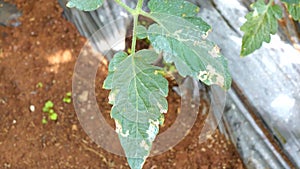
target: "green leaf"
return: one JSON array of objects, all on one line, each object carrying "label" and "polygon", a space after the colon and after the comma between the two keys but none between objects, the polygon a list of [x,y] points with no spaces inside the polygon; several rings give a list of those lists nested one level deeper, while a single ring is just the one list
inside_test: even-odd
[{"label": "green leaf", "polygon": [[166,113],[168,108],[166,97],[168,93],[168,81],[155,71],[160,68],[150,65],[158,58],[158,54],[154,51],[148,50],[142,50],[128,57],[126,53],[122,52],[116,54],[110,63],[109,68],[109,75],[105,81],[103,87],[106,89],[111,89],[109,99],[113,106],[111,112],[111,116],[115,119],[116,128],[121,144],[124,150],[129,164],[132,169],[141,169],[150,152],[152,145],[152,143],[159,130],[159,124],[163,122],[162,113]]},{"label": "green leaf", "polygon": [[106,89],[112,89],[113,72],[117,69],[118,64],[124,60],[128,57],[127,53],[123,52],[120,52],[116,53],[111,61],[110,61],[108,70],[109,70],[110,73],[108,75],[105,80],[103,84],[103,88]]},{"label": "green leaf", "polygon": [[162,13],[176,16],[183,17],[193,17],[201,10],[197,6],[189,2],[181,0],[151,0],[148,4],[148,6],[152,13],[153,12]]},{"label": "green leaf", "polygon": [[297,3],[290,3],[286,4],[288,10],[290,15],[291,15],[294,20],[299,21],[300,21],[300,1]]},{"label": "green leaf", "polygon": [[299,4],[300,1],[298,0],[281,0],[284,2],[291,4]]},{"label": "green leaf", "polygon": [[49,109],[52,108],[53,108],[54,104],[52,101],[47,101],[44,106],[44,107]]},{"label": "green leaf", "polygon": [[72,95],[72,93],[71,92],[67,92],[66,95],[67,97],[71,97]]},{"label": "green leaf", "polygon": [[142,26],[143,25],[138,25],[136,29],[138,39],[145,39],[147,36],[147,31],[146,27]]},{"label": "green leaf", "polygon": [[42,109],[43,112],[49,112],[49,108],[44,106]]},{"label": "green leaf", "polygon": [[47,124],[48,122],[46,118],[44,117],[42,120],[42,124]]},{"label": "green leaf", "polygon": [[211,28],[208,24],[196,15],[199,10],[197,7],[190,3],[182,0],[164,0],[162,4],[160,0],[151,0],[149,3],[149,7],[151,11],[149,15],[152,19],[158,23],[150,26],[148,30],[148,35],[152,45],[156,51],[160,52],[163,51],[164,59],[167,63],[174,63],[178,71],[181,76],[190,76],[200,80],[208,85],[216,84],[225,89],[229,89],[231,84],[231,78],[227,66],[227,60],[220,53],[219,47],[212,42],[205,40]]},{"label": "green leaf", "polygon": [[[150,11],[151,9],[150,17],[154,20],[160,25],[164,26],[168,26],[167,27],[166,29],[170,29],[170,31],[177,32],[175,31],[183,29],[189,31],[184,33],[189,37],[200,38],[200,37],[205,38],[210,30],[211,30],[211,26],[209,25],[199,17],[196,17],[197,13],[201,10],[198,9],[200,8],[195,5],[189,2],[182,0],[151,0],[148,4]],[[189,35],[190,31],[186,29],[192,29],[193,33],[197,33]],[[189,24],[187,25],[182,25],[184,24]]]},{"label": "green leaf", "polygon": [[66,103],[71,103],[71,98],[63,98],[63,102]]},{"label": "green leaf", "polygon": [[51,113],[49,117],[51,119],[49,120],[56,121],[58,119],[58,115],[54,112],[55,113]]},{"label": "green leaf", "polygon": [[91,11],[95,10],[101,6],[102,6],[103,2],[103,0],[71,0],[65,5],[70,8],[71,8],[75,7],[80,10],[87,11]]},{"label": "green leaf", "polygon": [[274,34],[277,32],[278,26],[277,19],[280,19],[282,16],[282,12],[281,8],[277,5],[272,5],[272,3],[266,4],[265,5],[264,0],[258,0],[258,1],[251,5],[251,6],[254,10],[254,11],[247,14],[246,17],[247,21],[242,25],[241,29],[244,33],[244,35],[242,41],[241,56],[245,56],[250,54],[261,47],[263,42],[265,42],[269,43],[271,38],[270,34]]}]

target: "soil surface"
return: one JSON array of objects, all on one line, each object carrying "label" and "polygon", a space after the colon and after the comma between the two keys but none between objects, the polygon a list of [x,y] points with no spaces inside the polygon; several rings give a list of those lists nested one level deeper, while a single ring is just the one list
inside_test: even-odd
[{"label": "soil surface", "polygon": [[[84,169],[129,168],[125,158],[110,153],[95,144],[81,128],[72,104],[67,104],[62,101],[66,93],[71,91],[73,69],[78,55],[86,40],[79,34],[74,26],[63,18],[61,9],[56,0],[14,0],[9,2],[14,3],[22,12],[21,23],[20,27],[6,27],[0,26],[0,153],[0,168],[23,169]],[[212,169],[217,168],[240,169],[244,168],[240,159],[233,145],[218,131],[204,143],[198,144],[198,138],[205,116],[199,113],[197,121],[188,135],[174,148],[158,156],[148,158],[144,168],[157,169],[177,168],[182,169]],[[109,113],[111,106],[107,103],[109,91],[101,89],[102,84],[107,72],[101,68],[97,75],[97,86],[96,93],[99,107],[111,125],[112,121],[109,117]],[[169,109],[162,131],[169,127],[177,115],[180,103],[180,97],[171,89],[168,97]],[[42,124],[42,119],[48,115],[42,112],[43,105],[49,100],[54,103],[54,109],[58,115],[58,121],[50,121],[46,124]],[[208,103],[203,101],[199,111],[207,110]]]}]

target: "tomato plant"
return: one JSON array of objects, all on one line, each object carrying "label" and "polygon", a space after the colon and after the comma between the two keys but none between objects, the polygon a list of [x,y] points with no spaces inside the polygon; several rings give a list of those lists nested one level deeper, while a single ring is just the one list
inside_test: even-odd
[{"label": "tomato plant", "polygon": [[[149,155],[154,140],[159,131],[159,125],[163,124],[164,120],[164,113],[167,113],[168,105],[166,98],[168,94],[168,81],[158,72],[164,70],[152,64],[158,59],[160,53],[162,53],[164,61],[168,64],[174,64],[179,74],[184,77],[188,76],[198,79],[207,85],[211,85],[216,84],[226,90],[230,88],[232,80],[227,65],[227,60],[220,52],[220,48],[213,42],[207,40],[208,33],[211,31],[211,26],[205,22],[202,18],[198,17],[199,7],[189,2],[182,0],[150,0],[146,6],[150,9],[150,13],[143,10],[143,0],[138,0],[135,8],[131,8],[120,0],[114,0],[116,4],[120,5],[133,16],[133,32],[131,50],[130,54],[123,52],[119,52],[115,54],[109,65],[109,73],[104,83],[103,88],[110,90],[109,101],[113,106],[111,110],[111,117],[115,120],[116,128],[121,144],[125,152],[130,167],[136,169],[140,169]],[[240,29],[245,32],[242,42],[241,56],[245,56],[260,48],[263,42],[270,42],[270,34],[275,34],[278,26],[277,21],[282,15],[282,9],[271,0],[267,3],[263,0],[259,0],[252,5],[253,11],[246,16],[247,21]],[[95,10],[103,4],[103,0],[70,0],[66,6],[73,7],[86,11]],[[283,0],[290,13],[295,20],[299,20],[299,0]],[[154,50],[149,49],[145,50],[136,51],[136,46],[137,38],[149,40]],[[155,23],[147,27],[139,24],[138,18],[140,15],[152,19]]]}]

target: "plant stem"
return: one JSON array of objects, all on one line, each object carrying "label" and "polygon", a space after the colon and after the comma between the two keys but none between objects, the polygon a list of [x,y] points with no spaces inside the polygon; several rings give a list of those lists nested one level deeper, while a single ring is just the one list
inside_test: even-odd
[{"label": "plant stem", "polygon": [[136,33],[136,29],[138,22],[138,15],[134,15],[133,22],[134,22],[133,25],[133,30],[132,43],[131,48],[132,54],[134,54],[136,49],[135,50],[136,46],[137,37]]},{"label": "plant stem", "polygon": [[143,5],[143,1],[145,0],[138,0],[138,2],[136,8],[136,9],[141,10]]},{"label": "plant stem", "polygon": [[137,40],[136,29],[138,25],[138,17],[141,13],[145,13],[146,12],[142,11],[143,1],[145,0],[138,0],[138,2],[135,9],[133,9],[128,6],[120,0],[113,0],[122,7],[132,15],[133,15],[133,33],[131,49],[133,55],[135,53],[136,43]]},{"label": "plant stem", "polygon": [[113,0],[127,11],[132,14],[136,13],[135,12],[135,10],[131,8],[120,0]]},{"label": "plant stem", "polygon": [[136,31],[138,24],[138,17],[140,13],[142,10],[143,0],[138,0],[138,1],[137,5],[135,9],[135,13],[133,15],[133,32],[132,43],[131,48],[132,54],[135,54],[136,47],[136,43],[137,39]]}]

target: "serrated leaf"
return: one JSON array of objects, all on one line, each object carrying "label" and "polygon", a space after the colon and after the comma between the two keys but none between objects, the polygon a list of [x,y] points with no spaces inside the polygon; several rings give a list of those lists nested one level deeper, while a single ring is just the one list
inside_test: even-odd
[{"label": "serrated leaf", "polygon": [[277,32],[278,26],[277,19],[281,18],[282,16],[282,12],[281,8],[277,5],[272,5],[271,3],[267,4],[264,3],[264,0],[259,0],[250,6],[254,9],[254,11],[247,14],[246,17],[247,21],[242,25],[241,29],[244,33],[243,40],[242,38],[241,56],[245,56],[248,55],[261,47],[263,42],[265,42],[269,43],[271,38],[270,34],[274,34]]},{"label": "serrated leaf", "polygon": [[148,4],[148,6],[151,11],[152,12],[163,13],[176,16],[185,17],[193,17],[201,10],[197,6],[187,1],[179,0],[151,0]]},{"label": "serrated leaf", "polygon": [[[165,0],[161,4],[159,0],[152,0],[149,2],[150,14],[151,18],[159,24],[154,24],[149,27],[148,32],[149,39],[154,49],[159,52],[163,51],[164,58],[167,63],[174,63],[178,71],[181,76],[190,76],[198,79],[208,85],[217,84],[225,89],[229,89],[231,82],[231,78],[227,66],[227,60],[220,53],[219,47],[212,42],[205,40],[211,28],[207,23],[200,18],[195,16],[199,10],[195,10],[198,7],[194,7],[194,10],[190,10],[192,4],[181,0]],[[177,13],[182,13],[179,15],[174,15]],[[187,3],[190,5],[182,5]],[[161,10],[167,8],[169,10]],[[175,11],[179,9],[182,11]]]},{"label": "serrated leaf", "polygon": [[109,68],[109,72],[114,72],[117,68],[119,63],[120,63],[128,57],[127,53],[123,52],[119,52],[115,54],[113,59],[110,61]]},{"label": "serrated leaf", "polygon": [[[201,37],[206,37],[208,32],[211,30],[211,26],[209,25],[199,17],[196,17],[197,13],[201,10],[197,6],[189,2],[182,0],[151,0],[148,4],[149,9],[151,10],[150,17],[155,20],[158,24],[168,26],[168,29],[171,29],[173,32],[177,30],[180,30],[182,27],[186,29],[189,26],[181,25],[184,24],[192,25],[192,31],[197,32],[198,36],[192,35],[190,36],[194,36],[197,38]],[[189,32],[186,32],[187,36]],[[178,21],[176,20],[179,19]]]},{"label": "serrated leaf", "polygon": [[71,8],[75,7],[80,10],[87,11],[92,11],[98,9],[101,5],[102,7],[103,1],[104,0],[71,0],[65,5],[70,8]]},{"label": "serrated leaf", "polygon": [[111,112],[112,119],[114,118],[116,125],[116,132],[117,132],[122,146],[124,150],[129,164],[132,169],[141,169],[150,152],[152,145],[152,143],[159,130],[159,125],[162,121],[162,113],[166,113],[168,106],[166,98],[168,91],[168,81],[155,71],[160,68],[150,65],[158,58],[158,54],[154,51],[147,50],[143,50],[127,57],[126,53],[122,52],[115,55],[110,64],[110,70],[108,78],[106,79],[103,87],[107,89],[111,89],[110,96],[110,101],[113,105]]},{"label": "serrated leaf", "polygon": [[300,1],[296,4],[297,3],[292,4],[294,3],[289,3],[287,4],[287,8],[289,13],[292,17],[294,20],[299,21],[300,21]]}]

